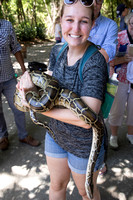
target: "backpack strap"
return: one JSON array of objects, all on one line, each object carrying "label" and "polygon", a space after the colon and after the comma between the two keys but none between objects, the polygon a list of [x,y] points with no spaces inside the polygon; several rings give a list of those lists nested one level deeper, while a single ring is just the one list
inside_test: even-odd
[{"label": "backpack strap", "polygon": [[83,83],[83,78],[82,74],[84,66],[87,60],[91,57],[98,51],[98,47],[92,43],[87,49],[82,58],[79,65],[79,72],[78,70],[79,77],[81,82]]},{"label": "backpack strap", "polygon": [[56,63],[57,61],[65,49],[67,48],[68,44],[69,43],[64,43],[60,50],[59,51],[59,52],[56,58]]}]

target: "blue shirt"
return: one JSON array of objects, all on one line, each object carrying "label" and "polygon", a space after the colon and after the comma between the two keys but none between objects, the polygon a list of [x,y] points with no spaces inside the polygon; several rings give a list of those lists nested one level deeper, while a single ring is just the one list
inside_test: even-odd
[{"label": "blue shirt", "polygon": [[17,41],[17,39],[13,28],[11,23],[10,22],[3,19],[0,19],[0,83],[3,82],[7,81],[13,78],[14,76],[14,70],[11,62],[10,53],[11,51],[14,54],[22,49],[21,48],[20,44]]},{"label": "blue shirt", "polygon": [[109,61],[110,61],[115,57],[116,51],[117,42],[118,32],[118,27],[115,21],[112,20],[101,15],[95,20],[95,25],[93,27],[90,32],[90,35],[88,39],[89,40],[94,43],[94,44],[99,45],[106,51],[109,57]]}]

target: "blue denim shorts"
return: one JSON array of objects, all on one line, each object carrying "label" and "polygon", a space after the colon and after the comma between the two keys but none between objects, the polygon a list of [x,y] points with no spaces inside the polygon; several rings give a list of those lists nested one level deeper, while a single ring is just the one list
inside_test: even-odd
[{"label": "blue denim shorts", "polygon": [[[74,155],[66,151],[60,147],[48,133],[46,133],[45,140],[45,155],[50,157],[57,158],[67,158],[68,160],[68,165],[71,170],[72,171],[79,174],[86,174],[87,166],[88,162],[88,158],[81,158]],[[104,144],[102,144],[100,152],[98,156],[94,170],[95,171],[99,170],[104,162],[104,155],[105,153]]]}]

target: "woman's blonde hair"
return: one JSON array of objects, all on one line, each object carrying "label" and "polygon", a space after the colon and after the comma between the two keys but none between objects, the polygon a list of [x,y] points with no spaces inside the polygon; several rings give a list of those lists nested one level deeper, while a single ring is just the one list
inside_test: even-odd
[{"label": "woman's blonde hair", "polygon": [[133,12],[129,13],[126,17],[125,15],[125,19],[124,19],[126,24],[128,24],[130,20],[133,16]]}]

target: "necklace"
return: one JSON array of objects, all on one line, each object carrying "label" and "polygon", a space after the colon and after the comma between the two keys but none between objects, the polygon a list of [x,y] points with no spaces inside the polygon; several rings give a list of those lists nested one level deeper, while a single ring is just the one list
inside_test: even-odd
[{"label": "necklace", "polygon": [[81,48],[81,52],[79,54],[72,56],[72,55],[69,49],[68,48],[67,59],[68,66],[71,66],[75,64],[78,60],[82,58],[88,47],[89,45],[90,47],[90,43],[88,42],[87,42],[83,50]]}]

